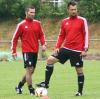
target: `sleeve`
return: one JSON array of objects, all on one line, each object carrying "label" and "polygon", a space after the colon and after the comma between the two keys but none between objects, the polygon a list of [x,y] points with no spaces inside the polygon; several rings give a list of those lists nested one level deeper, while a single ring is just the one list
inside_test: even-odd
[{"label": "sleeve", "polygon": [[45,43],[45,36],[43,30],[41,26],[41,23],[39,23],[39,38],[41,45],[44,45]]},{"label": "sleeve", "polygon": [[59,34],[56,44],[56,48],[60,48],[65,38],[66,33],[65,32],[63,27],[64,27],[63,21],[62,20],[61,25]]},{"label": "sleeve", "polygon": [[87,20],[84,18],[84,29],[85,37],[84,46],[84,50],[88,49],[89,45],[89,32]]},{"label": "sleeve", "polygon": [[16,48],[19,36],[20,36],[21,30],[21,26],[18,24],[14,33],[11,43],[11,47],[12,53],[16,53]]}]

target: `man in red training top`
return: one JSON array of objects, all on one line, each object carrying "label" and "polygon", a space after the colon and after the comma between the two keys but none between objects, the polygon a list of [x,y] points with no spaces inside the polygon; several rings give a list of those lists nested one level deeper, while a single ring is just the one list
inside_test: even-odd
[{"label": "man in red training top", "polygon": [[71,66],[75,67],[77,73],[78,83],[78,90],[76,94],[74,95],[79,96],[83,95],[82,94],[84,82],[83,64],[83,62],[82,57],[87,55],[86,54],[88,49],[88,27],[86,19],[82,17],[78,16],[77,9],[77,3],[73,1],[72,1],[68,3],[68,7],[67,7],[68,9],[69,17],[62,20],[61,25],[60,31],[56,45],[56,48],[54,52],[47,60],[47,62],[45,74],[45,81],[38,84],[35,84],[39,87],[43,87],[48,88],[49,86],[49,84],[50,78],[53,72],[53,67],[54,67],[53,65],[57,62],[59,62],[63,64],[68,60],[70,60],[70,62]]},{"label": "man in red training top", "polygon": [[23,85],[27,82],[28,88],[31,95],[34,95],[34,88],[32,86],[32,75],[34,72],[36,66],[37,60],[38,51],[39,45],[39,39],[42,46],[42,50],[45,50],[46,49],[45,42],[44,34],[40,23],[39,21],[34,19],[35,13],[35,8],[32,6],[28,6],[25,11],[26,17],[25,19],[18,24],[15,32],[12,39],[12,47],[11,45],[12,54],[13,58],[16,58],[17,54],[16,53],[16,48],[19,37],[21,40],[21,44],[23,56],[24,63],[24,67],[26,70],[26,72],[22,79],[19,83],[17,87],[16,85],[16,89],[15,87],[17,93],[20,94],[22,94],[22,89]]}]

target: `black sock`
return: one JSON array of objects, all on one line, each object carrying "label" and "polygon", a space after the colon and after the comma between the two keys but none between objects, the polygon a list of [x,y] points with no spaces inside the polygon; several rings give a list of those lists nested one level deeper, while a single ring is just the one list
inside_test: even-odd
[{"label": "black sock", "polygon": [[84,82],[84,75],[80,75],[82,76],[78,76],[78,92],[80,92],[82,94]]},{"label": "black sock", "polygon": [[47,64],[45,72],[45,83],[48,84],[49,84],[50,79],[53,72],[53,70],[54,66],[51,64]]},{"label": "black sock", "polygon": [[22,88],[24,85],[24,83],[20,81],[18,85],[18,88]]},{"label": "black sock", "polygon": [[28,88],[31,94],[32,93],[34,92],[34,89],[31,84],[30,86],[29,84]]}]

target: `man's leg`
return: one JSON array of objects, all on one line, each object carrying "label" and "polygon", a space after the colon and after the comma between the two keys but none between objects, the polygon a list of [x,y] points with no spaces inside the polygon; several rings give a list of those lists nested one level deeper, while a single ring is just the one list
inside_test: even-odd
[{"label": "man's leg", "polygon": [[50,79],[52,75],[54,66],[54,63],[58,62],[58,59],[52,56],[51,56],[47,59],[47,63],[45,73],[45,81],[38,84],[36,85],[39,87],[43,87],[48,88],[49,86]]},{"label": "man's leg", "polygon": [[76,96],[81,96],[82,94],[84,83],[84,78],[83,67],[76,67],[77,76],[78,80],[78,94],[77,92]]},{"label": "man's leg", "polygon": [[34,88],[32,86],[32,75],[34,71],[34,68],[33,70],[34,67],[27,67],[26,70],[26,80],[30,94],[32,95],[36,94],[34,92]]},{"label": "man's leg", "polygon": [[32,75],[35,69],[37,60],[37,53],[33,53],[29,52],[30,53],[23,53],[24,67],[26,70],[26,72],[22,79],[23,80],[19,82],[18,87],[16,87],[16,91],[18,94],[18,90],[20,90],[19,94],[23,93],[22,92],[22,90],[21,89],[25,82],[27,82],[28,88],[30,92],[30,94],[34,95],[34,88],[32,86]]},{"label": "man's leg", "polygon": [[21,78],[23,79],[19,82],[18,87],[21,88],[23,87],[26,82],[26,74]]},{"label": "man's leg", "polygon": [[30,90],[30,94],[34,94],[34,88],[32,86],[32,75],[34,71],[33,67],[27,67],[26,69],[26,73],[22,78],[22,79],[19,83],[17,87],[15,88],[17,93],[20,94],[22,94],[22,88],[27,81],[29,92]]},{"label": "man's leg", "polygon": [[17,90],[15,91],[19,94],[22,94],[22,88],[26,82],[26,73],[22,78],[22,79],[18,84],[15,89]]}]

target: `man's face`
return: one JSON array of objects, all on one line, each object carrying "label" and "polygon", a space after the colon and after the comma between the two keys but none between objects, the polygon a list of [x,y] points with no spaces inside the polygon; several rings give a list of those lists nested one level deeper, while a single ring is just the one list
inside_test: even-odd
[{"label": "man's face", "polygon": [[33,20],[35,15],[35,9],[33,9],[29,8],[29,9],[26,13],[26,18]]},{"label": "man's face", "polygon": [[77,6],[75,4],[74,6],[70,5],[68,9],[69,16],[72,16],[73,17],[77,15]]}]

